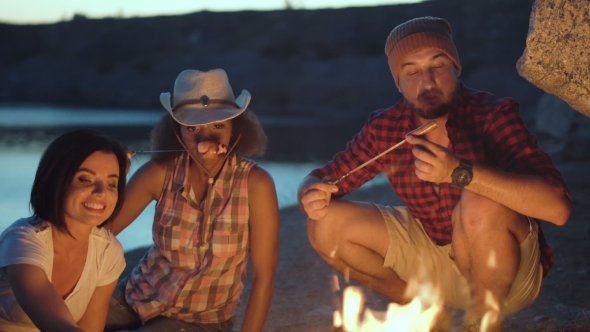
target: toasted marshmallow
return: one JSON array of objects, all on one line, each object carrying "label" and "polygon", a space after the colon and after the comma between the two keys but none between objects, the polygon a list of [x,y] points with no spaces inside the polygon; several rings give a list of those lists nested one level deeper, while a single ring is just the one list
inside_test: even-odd
[{"label": "toasted marshmallow", "polygon": [[203,141],[199,142],[197,148],[199,153],[204,154],[208,152],[212,149],[215,149],[211,151],[216,154],[223,154],[227,153],[227,147],[225,144],[213,141],[205,140],[207,141]]}]

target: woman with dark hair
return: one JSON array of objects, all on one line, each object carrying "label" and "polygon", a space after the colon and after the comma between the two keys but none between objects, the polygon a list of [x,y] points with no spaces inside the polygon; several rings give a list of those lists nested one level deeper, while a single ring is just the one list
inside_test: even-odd
[{"label": "woman with dark hair", "polygon": [[122,246],[111,233],[102,226],[111,221],[121,209],[125,191],[126,174],[128,162],[126,148],[111,138],[92,130],[77,130],[63,134],[52,142],[43,153],[34,180],[30,202],[33,213],[31,217],[20,219],[7,228],[0,236],[0,331],[103,331],[112,293],[125,266]]},{"label": "woman with dark hair", "polygon": [[274,183],[270,175],[259,166],[244,157],[262,155],[266,146],[266,137],[254,113],[247,109],[251,96],[245,89],[236,100],[224,70],[218,69],[206,72],[185,69],[177,78],[174,89],[173,106],[171,93],[162,94],[160,100],[168,112],[152,131],[152,149],[159,151],[152,154],[152,159],[138,169],[128,184],[128,197],[120,214],[109,227],[116,235],[130,224],[152,200],[157,202],[153,225],[154,244],[131,273],[119,283],[113,294],[113,302],[109,311],[106,331],[232,331],[233,316],[240,299],[246,277],[246,264],[249,256],[252,261],[252,287],[241,331],[262,331],[274,289],[274,277],[278,256],[279,213]]}]

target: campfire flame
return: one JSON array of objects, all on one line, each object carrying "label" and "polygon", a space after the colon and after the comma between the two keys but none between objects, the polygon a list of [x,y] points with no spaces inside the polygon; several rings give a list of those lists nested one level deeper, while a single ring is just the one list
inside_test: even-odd
[{"label": "campfire flame", "polygon": [[[423,264],[419,264],[421,268],[416,278],[409,280],[405,297],[413,299],[408,303],[403,305],[395,303],[389,303],[387,310],[383,312],[365,308],[365,299],[361,289],[355,286],[349,286],[344,289],[343,294],[342,310],[335,310],[333,317],[333,326],[347,332],[428,332],[451,327],[452,320],[444,308],[444,304],[440,290],[428,280],[428,269]],[[499,299],[488,289],[485,294],[485,303],[487,311],[480,321],[478,329],[481,332],[489,332],[498,330],[499,325],[501,331],[501,307]],[[498,268],[498,260],[496,252],[491,252],[487,260],[487,264],[490,269]],[[338,277],[334,276],[333,281],[333,292],[340,292]],[[344,274],[345,280],[349,280],[349,271],[345,269]],[[336,254],[333,250],[331,257]],[[449,317],[451,320],[445,321]]]},{"label": "campfire flame", "polygon": [[342,313],[338,310],[334,312],[333,326],[338,327],[342,327],[343,331],[350,332],[397,332],[401,331],[410,332],[428,332],[432,330],[437,318],[443,309],[443,302],[439,292],[435,287],[430,284],[426,284],[416,285],[416,282],[410,282],[407,289],[415,289],[417,294],[413,298],[408,304],[402,305],[395,303],[390,303],[386,312],[375,311],[367,308],[363,310],[365,300],[362,292],[360,288],[353,286],[349,286],[344,290],[343,297],[343,304]]},{"label": "campfire flame", "polygon": [[[485,302],[487,310],[483,317],[481,321],[480,332],[486,332],[495,330],[501,318],[500,312],[501,312],[500,302],[499,301],[490,290],[486,290],[485,295]],[[488,257],[487,265],[491,269],[497,268],[497,260],[495,251],[491,251]]]},{"label": "campfire flame", "polygon": [[487,290],[485,295],[487,308],[489,308],[482,319],[480,332],[485,332],[492,331],[494,326],[496,326],[501,318],[500,315],[500,307],[499,302],[494,296],[491,291]]}]

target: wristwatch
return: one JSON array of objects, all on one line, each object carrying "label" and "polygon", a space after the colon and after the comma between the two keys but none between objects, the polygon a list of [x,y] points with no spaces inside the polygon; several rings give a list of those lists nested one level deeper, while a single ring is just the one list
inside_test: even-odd
[{"label": "wristwatch", "polygon": [[460,159],[460,164],[453,170],[452,175],[452,181],[450,185],[455,188],[462,189],[466,186],[471,182],[473,175],[472,168],[472,164],[469,160]]}]

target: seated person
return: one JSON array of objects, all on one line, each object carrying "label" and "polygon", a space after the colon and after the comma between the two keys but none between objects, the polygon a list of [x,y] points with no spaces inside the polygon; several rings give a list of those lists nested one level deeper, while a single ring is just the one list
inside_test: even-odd
[{"label": "seated person", "polygon": [[129,330],[144,331],[232,331],[234,312],[239,303],[246,277],[246,265],[248,258],[252,258],[252,286],[241,331],[262,331],[274,289],[274,276],[278,260],[279,216],[277,199],[273,179],[264,169],[245,157],[261,155],[266,148],[266,137],[254,113],[248,109],[250,94],[245,89],[236,100],[224,70],[216,69],[210,71],[184,70],[177,78],[173,94],[163,93],[160,99],[168,112],[152,131],[152,148],[157,151],[168,150],[173,152],[154,153],[150,161],[140,167],[128,184],[128,197],[120,214],[109,227],[117,234],[130,224],[152,201],[157,201],[152,230],[154,244],[127,278],[123,279],[116,288],[107,321],[107,331]]},{"label": "seated person", "polygon": [[76,130],[61,135],[49,145],[42,155],[33,184],[30,203],[34,215],[16,221],[0,235],[0,331],[22,332],[35,331],[103,331],[112,292],[125,265],[122,246],[114,236],[102,226],[116,216],[121,208],[125,192],[126,173],[128,163],[126,148],[113,139],[93,130]]}]

